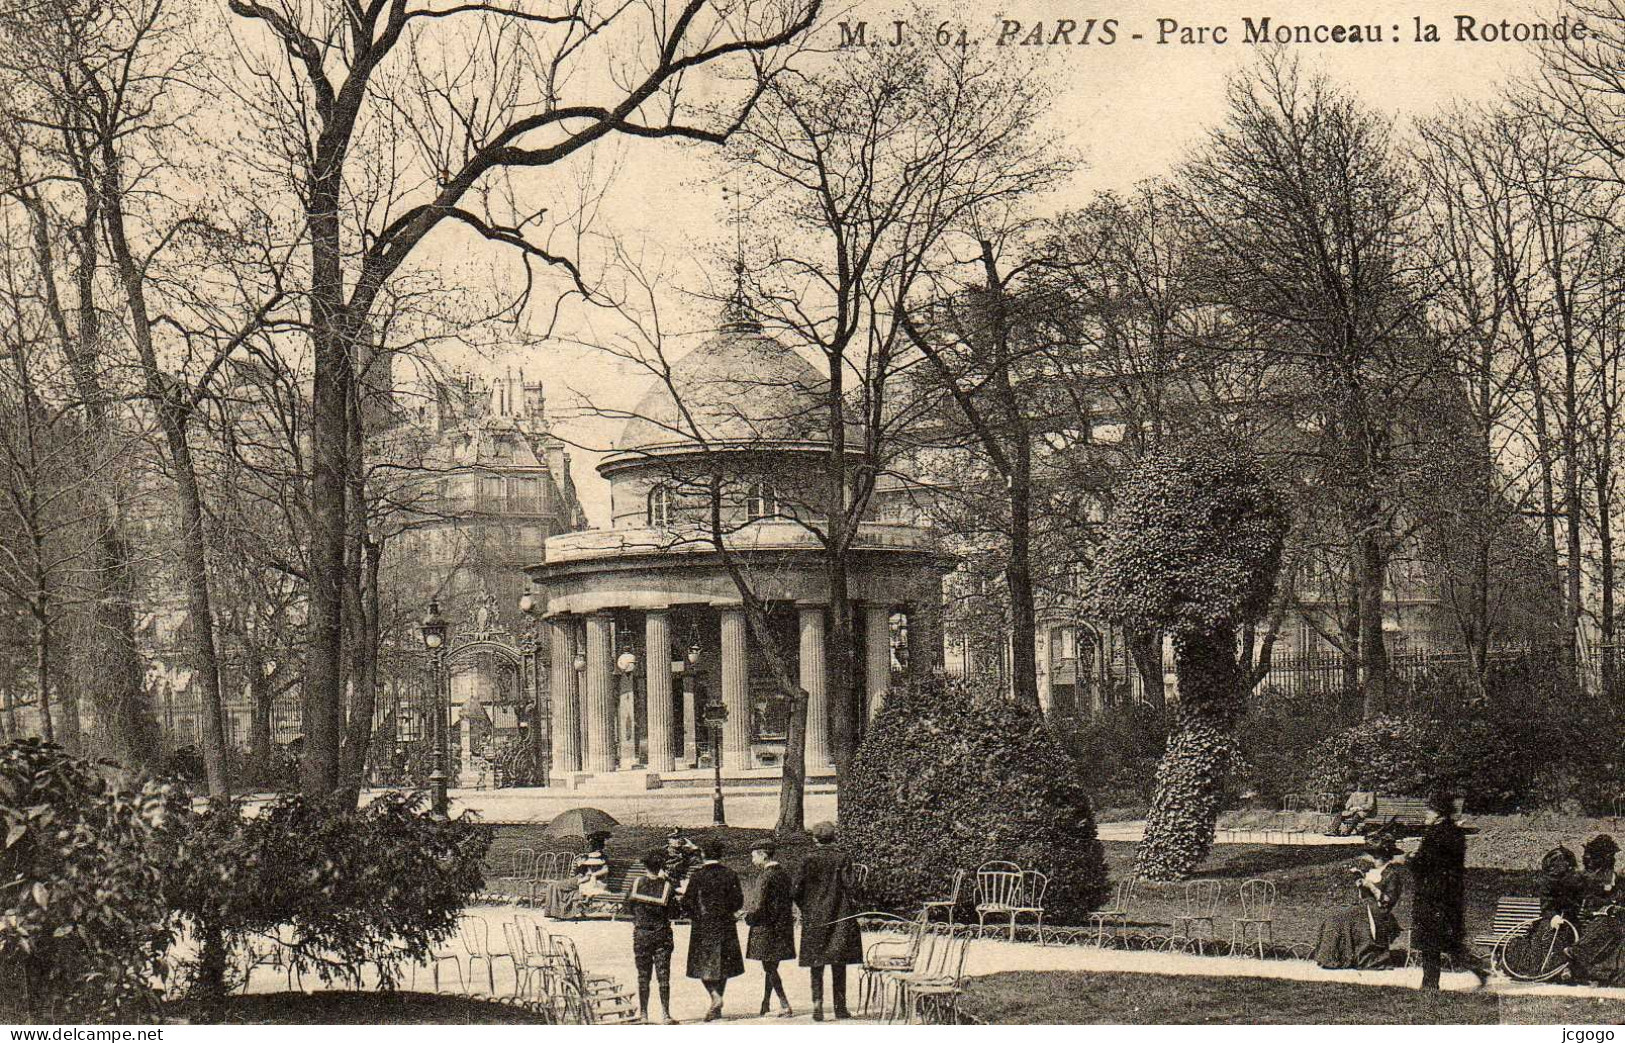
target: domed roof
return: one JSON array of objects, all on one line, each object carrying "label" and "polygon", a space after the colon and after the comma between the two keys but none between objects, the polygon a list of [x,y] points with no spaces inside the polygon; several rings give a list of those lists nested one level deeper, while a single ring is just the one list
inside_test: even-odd
[{"label": "domed roof", "polygon": [[622,452],[692,444],[733,445],[755,441],[805,441],[825,438],[827,380],[806,360],[750,323],[730,322],[717,334],[671,366],[670,388],[661,380],[638,403],[615,445]]}]

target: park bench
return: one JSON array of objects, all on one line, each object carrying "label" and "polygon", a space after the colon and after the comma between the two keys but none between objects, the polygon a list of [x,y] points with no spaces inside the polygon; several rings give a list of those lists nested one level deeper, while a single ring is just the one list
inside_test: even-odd
[{"label": "park bench", "polygon": [[608,913],[611,920],[616,920],[626,906],[636,860],[611,858],[606,861],[608,873],[605,879],[606,893],[583,898],[583,910],[590,915]]},{"label": "park bench", "polygon": [[[1426,799],[1379,794],[1372,812],[1361,825],[1361,833],[1370,833],[1391,823],[1406,836],[1422,833],[1428,811]],[[1456,804],[1457,815],[1461,813],[1464,801],[1457,797]]]},{"label": "park bench", "polygon": [[1532,896],[1500,896],[1497,901],[1490,929],[1472,938],[1468,943],[1472,948],[1485,952],[1492,950],[1499,942],[1542,913],[1542,899]]}]

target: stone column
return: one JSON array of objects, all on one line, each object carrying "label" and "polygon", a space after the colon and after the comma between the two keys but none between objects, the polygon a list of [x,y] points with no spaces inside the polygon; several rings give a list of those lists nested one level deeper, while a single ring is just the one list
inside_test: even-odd
[{"label": "stone column", "polygon": [[883,706],[885,696],[891,682],[891,657],[890,624],[891,609],[889,605],[871,602],[864,605],[865,690],[868,702],[868,714],[871,719]]},{"label": "stone column", "polygon": [[656,772],[671,772],[675,770],[673,755],[670,618],[666,610],[651,610],[645,615],[645,645],[647,718],[648,726],[647,768]]},{"label": "stone column", "polygon": [[744,609],[737,607],[725,607],[720,610],[721,624],[721,679],[722,699],[728,713],[722,736],[722,764],[729,770],[742,770],[753,766],[751,751],[751,712],[748,687],[749,667]]},{"label": "stone column", "polygon": [[614,687],[614,671],[611,615],[596,612],[587,618],[585,687],[587,710],[585,721],[586,770],[597,773],[613,772],[616,767],[617,708]]},{"label": "stone column", "polygon": [[799,683],[808,694],[804,766],[809,775],[827,773],[831,758],[829,728],[829,709],[825,678],[825,659],[826,653],[824,607],[820,605],[801,605],[799,609]]},{"label": "stone column", "polygon": [[916,680],[932,676],[933,668],[941,664],[943,654],[941,620],[942,615],[940,585],[934,583],[924,597],[909,604],[908,641],[910,671]]},{"label": "stone column", "polygon": [[[552,774],[559,777],[582,770],[578,736],[580,724],[574,664],[575,652],[575,634],[572,624],[564,618],[556,617],[549,621],[551,640],[550,680],[551,716],[551,754]],[[558,784],[559,779],[550,779],[551,783]]]}]

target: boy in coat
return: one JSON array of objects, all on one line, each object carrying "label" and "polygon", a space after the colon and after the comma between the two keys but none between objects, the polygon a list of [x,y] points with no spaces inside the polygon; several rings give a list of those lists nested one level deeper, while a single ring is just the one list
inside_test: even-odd
[{"label": "boy in coat", "polygon": [[777,848],[771,840],[762,840],[753,845],[751,852],[752,861],[759,871],[745,919],[750,928],[745,957],[762,962],[764,975],[764,988],[760,1014],[765,1017],[769,1012],[771,999],[776,993],[780,1006],[780,1018],[793,1016],[778,969],[780,961],[795,958],[792,880],[789,874],[773,857]]},{"label": "boy in coat", "polygon": [[835,825],[822,821],[811,829],[816,847],[802,864],[796,876],[794,899],[802,914],[800,965],[810,968],[814,1022],[823,1020],[823,989],[824,967],[831,968],[835,1018],[849,1018],[846,997],[846,966],[862,961],[861,930],[853,915],[860,912],[848,890],[850,860],[834,846],[837,837]]},{"label": "boy in coat", "polygon": [[1440,982],[1441,956],[1449,952],[1457,965],[1472,972],[1483,986],[1488,977],[1464,948],[1463,917],[1466,841],[1464,833],[1454,820],[1455,804],[1453,794],[1437,793],[1429,797],[1425,831],[1417,851],[1407,859],[1415,882],[1413,906],[1413,947],[1420,955],[1423,968],[1422,988],[1437,990]]},{"label": "boy in coat", "polygon": [[726,980],[744,972],[736,919],[744,904],[739,875],[719,862],[723,850],[719,840],[708,839],[701,844],[703,860],[689,875],[684,901],[691,923],[686,976],[702,980],[712,1003],[704,1020],[713,1021],[721,1016]]}]

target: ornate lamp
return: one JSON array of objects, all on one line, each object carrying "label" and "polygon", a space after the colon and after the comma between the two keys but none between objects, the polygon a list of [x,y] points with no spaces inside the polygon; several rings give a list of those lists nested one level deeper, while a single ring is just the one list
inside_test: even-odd
[{"label": "ornate lamp", "polygon": [[435,815],[444,817],[448,815],[449,804],[447,791],[445,718],[447,711],[442,704],[441,667],[448,624],[441,614],[438,600],[432,598],[425,616],[420,623],[420,631],[430,658],[430,670],[435,718],[433,768],[429,778]]}]

